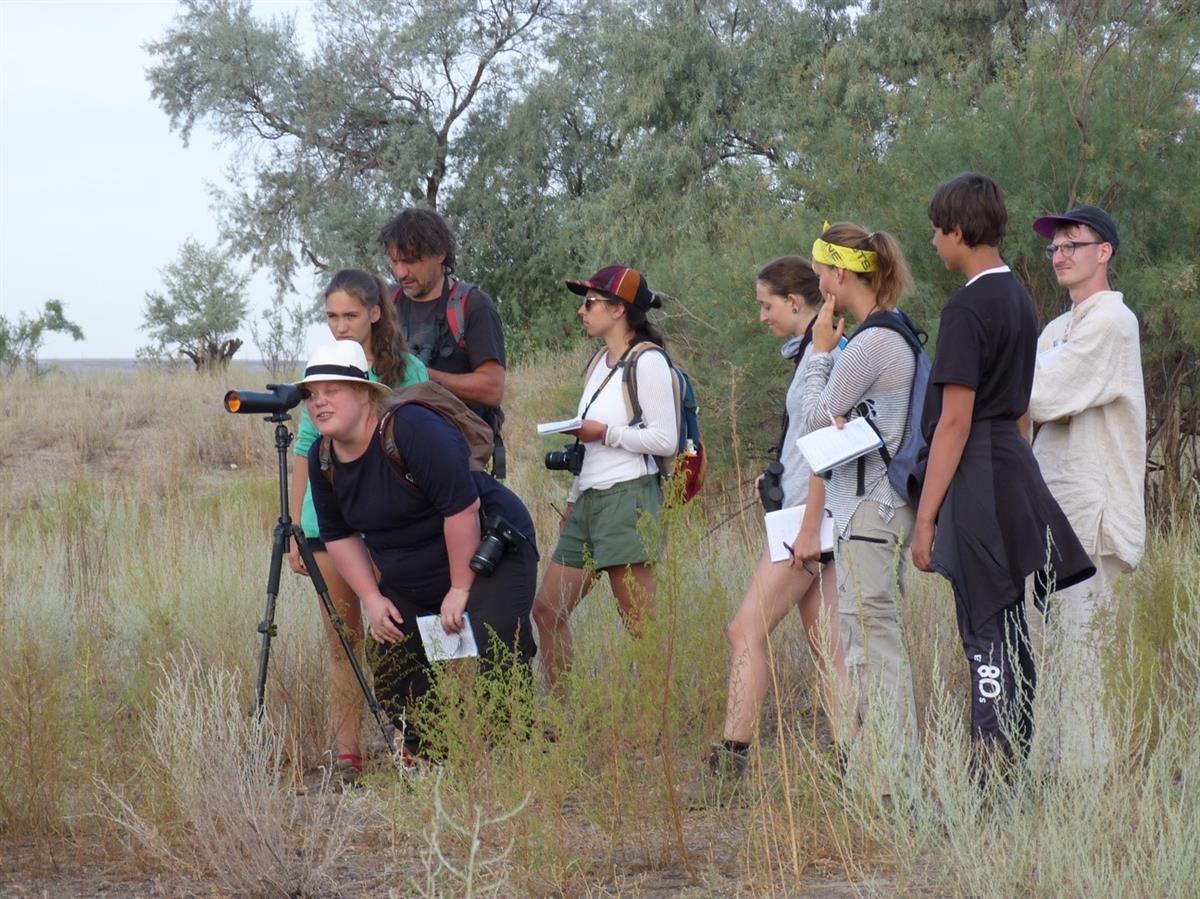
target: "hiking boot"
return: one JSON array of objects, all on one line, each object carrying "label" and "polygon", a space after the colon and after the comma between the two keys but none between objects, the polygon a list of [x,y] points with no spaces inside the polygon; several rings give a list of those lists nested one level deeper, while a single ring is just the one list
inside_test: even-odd
[{"label": "hiking boot", "polygon": [[748,783],[749,752],[737,751],[720,742],[713,745],[698,777],[685,788],[685,806],[691,810],[701,810],[709,808],[724,808],[743,803],[746,798]]}]

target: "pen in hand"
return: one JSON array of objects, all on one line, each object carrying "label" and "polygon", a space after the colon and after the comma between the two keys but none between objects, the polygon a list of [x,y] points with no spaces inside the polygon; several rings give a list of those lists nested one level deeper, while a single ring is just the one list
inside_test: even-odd
[{"label": "pen in hand", "polygon": [[[792,546],[785,542],[783,542],[783,546],[788,552],[794,560],[795,558],[795,553]],[[811,569],[806,561],[802,561],[801,564],[805,572],[811,575],[815,575],[815,572]]]}]

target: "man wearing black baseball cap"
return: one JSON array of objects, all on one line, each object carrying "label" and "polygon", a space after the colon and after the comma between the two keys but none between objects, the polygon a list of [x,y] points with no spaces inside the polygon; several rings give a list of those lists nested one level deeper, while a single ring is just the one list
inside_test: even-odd
[{"label": "man wearing black baseball cap", "polygon": [[1095,625],[1112,613],[1114,580],[1137,565],[1145,544],[1144,496],[1146,415],[1137,318],[1109,283],[1109,266],[1121,243],[1116,223],[1104,209],[1084,204],[1062,214],[1039,217],[1032,228],[1049,242],[1045,250],[1059,283],[1070,292],[1071,309],[1049,323],[1040,336],[1029,415],[1039,428],[1032,447],[1046,482],[1097,568],[1093,578],[1049,596],[1046,620],[1047,671],[1058,671],[1046,679],[1052,689],[1045,696],[1048,707],[1042,719],[1049,733],[1048,753],[1060,765],[1084,770],[1107,764],[1113,756],[1112,739],[1103,703],[1101,651],[1106,639]]}]

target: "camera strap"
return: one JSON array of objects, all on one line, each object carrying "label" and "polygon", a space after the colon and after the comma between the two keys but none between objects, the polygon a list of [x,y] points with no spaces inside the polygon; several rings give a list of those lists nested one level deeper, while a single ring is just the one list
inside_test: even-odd
[{"label": "camera strap", "polygon": [[[623,368],[628,357],[635,347],[637,343],[631,343],[622,354],[616,363],[610,370],[590,398],[579,416],[582,419],[586,418],[587,413],[592,405],[609,382],[616,373]],[[576,442],[579,442],[577,437]]]}]

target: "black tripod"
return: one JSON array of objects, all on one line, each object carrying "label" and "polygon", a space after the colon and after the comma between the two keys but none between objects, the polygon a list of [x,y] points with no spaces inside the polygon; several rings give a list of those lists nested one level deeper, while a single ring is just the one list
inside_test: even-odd
[{"label": "black tripod", "polygon": [[290,516],[287,483],[287,450],[293,437],[284,422],[291,420],[285,410],[278,410],[265,420],[276,424],[275,439],[279,470],[280,515],[274,529],[272,551],[267,583],[265,616],[256,629],[262,635],[256,689],[255,717],[261,719],[264,708],[265,691],[271,640],[276,634],[275,609],[284,557],[287,553],[290,539],[296,539],[301,557],[323,606],[355,675],[356,679],[387,746],[391,747],[392,727],[367,680],[347,635],[344,622],[336,612],[326,584],[300,527],[294,524]]}]

